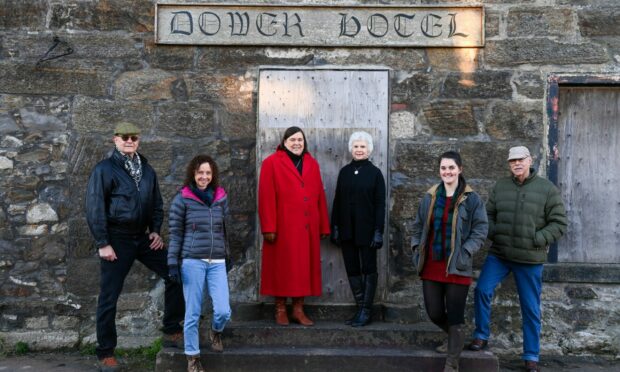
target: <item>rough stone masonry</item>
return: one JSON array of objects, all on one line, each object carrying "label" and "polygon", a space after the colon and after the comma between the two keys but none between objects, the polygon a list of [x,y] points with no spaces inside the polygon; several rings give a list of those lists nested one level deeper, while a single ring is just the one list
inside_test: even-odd
[{"label": "rough stone masonry", "polygon": [[[257,302],[256,191],[256,103],[258,68],[264,65],[303,66],[383,66],[390,69],[391,86],[389,199],[389,275],[385,306],[411,308],[417,320],[426,320],[419,282],[409,261],[408,242],[415,211],[422,192],[436,180],[435,157],[447,149],[459,149],[467,165],[466,178],[485,197],[495,179],[506,174],[505,155],[512,144],[527,144],[536,155],[536,165],[544,168],[547,151],[545,102],[547,78],[550,73],[620,74],[620,4],[615,0],[478,0],[485,10],[484,48],[404,48],[171,46],[154,44],[154,0],[0,0],[0,342],[4,346],[26,341],[32,349],[75,347],[94,342],[94,319],[98,282],[98,260],[85,222],[83,197],[89,171],[111,148],[111,125],[122,119],[140,124],[144,133],[141,150],[158,172],[166,208],[183,178],[184,166],[199,148],[217,158],[229,195],[234,222],[231,243],[236,266],[231,273],[231,297],[236,304]],[[620,283],[617,265],[600,266],[587,270],[571,270],[571,281],[562,275],[544,283],[542,352],[550,354],[602,354],[617,357],[620,351]],[[142,266],[134,265],[119,303],[118,326],[121,346],[146,345],[158,336],[163,284]],[[500,352],[519,353],[521,340],[519,306],[511,280],[498,291],[494,304],[493,340]],[[72,47],[72,54],[36,64],[51,46],[55,35],[65,42],[55,54]],[[447,5],[449,0],[386,2],[401,5]],[[603,283],[590,280],[592,271],[611,272]],[[382,1],[352,1],[356,5],[386,4]],[[471,302],[467,322],[472,323]],[[316,4],[308,0],[289,3]],[[320,4],[338,4],[334,1],[324,0]],[[485,252],[476,257],[479,266]]]}]

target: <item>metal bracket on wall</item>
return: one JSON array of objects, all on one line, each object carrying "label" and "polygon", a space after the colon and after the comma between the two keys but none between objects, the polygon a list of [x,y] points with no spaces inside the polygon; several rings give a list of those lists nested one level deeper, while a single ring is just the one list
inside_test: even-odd
[{"label": "metal bracket on wall", "polygon": [[[54,36],[53,41],[54,43],[44,55],[37,61],[36,65],[39,66],[42,62],[58,58],[72,54],[74,50],[69,45],[66,41],[61,40],[58,36]],[[50,55],[51,52],[56,49],[60,45],[65,49],[59,53],[61,54]]]}]

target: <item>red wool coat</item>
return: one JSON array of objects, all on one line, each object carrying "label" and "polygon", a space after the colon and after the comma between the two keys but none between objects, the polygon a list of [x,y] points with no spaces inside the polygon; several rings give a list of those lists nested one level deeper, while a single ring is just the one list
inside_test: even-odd
[{"label": "red wool coat", "polygon": [[261,284],[260,293],[264,295],[286,297],[321,296],[320,235],[330,233],[326,200],[318,162],[307,152],[303,158],[302,176],[298,171],[285,151],[279,149],[262,162],[259,182],[258,201],[258,209],[262,233],[276,233],[276,239],[274,243],[263,242],[262,257]]}]

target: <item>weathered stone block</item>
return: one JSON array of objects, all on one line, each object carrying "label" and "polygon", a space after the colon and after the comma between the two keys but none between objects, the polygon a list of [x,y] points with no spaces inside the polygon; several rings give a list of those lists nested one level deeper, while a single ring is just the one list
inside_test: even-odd
[{"label": "weathered stone block", "polygon": [[154,118],[153,109],[151,105],[145,102],[137,101],[98,99],[82,96],[75,97],[73,113],[73,128],[81,133],[96,134],[102,134],[106,136],[105,141],[112,145],[111,141],[115,124],[120,121],[127,121],[132,122],[139,126],[144,134],[149,133],[154,126]]},{"label": "weathered stone block", "polygon": [[515,85],[517,89],[517,93],[531,99],[540,99],[544,97],[544,81],[539,72],[516,72],[512,80]]},{"label": "weathered stone block", "polygon": [[[416,48],[357,48],[345,50],[339,49],[326,49],[320,48],[311,51],[314,58],[314,62],[320,62],[324,64],[353,65],[361,65],[376,64],[377,60],[381,60],[381,65],[394,70],[412,71],[427,68],[427,63],[424,50]],[[269,50],[267,55],[273,55],[276,50],[272,50],[270,54]]]},{"label": "weathered stone block", "polygon": [[114,95],[117,99],[121,99],[145,101],[152,101],[172,99],[172,87],[174,82],[179,79],[174,75],[161,69],[146,69],[142,70],[125,72],[116,79],[114,83]]},{"label": "weathered stone block", "polygon": [[494,11],[487,8],[485,11],[485,38],[490,38],[494,37],[499,36],[499,32],[500,24],[502,17],[502,13],[498,11]]},{"label": "weathered stone block", "polygon": [[565,292],[568,297],[572,299],[583,300],[588,300],[597,299],[598,295],[594,289],[590,287],[566,287]]},{"label": "weathered stone block", "polygon": [[56,67],[47,66],[38,68],[33,64],[16,64],[0,62],[0,84],[3,88],[3,92],[19,94],[82,94],[94,96],[103,96],[107,94],[107,87],[111,72],[105,70],[101,68]]},{"label": "weathered stone block", "polygon": [[212,106],[197,102],[183,103],[179,101],[174,103],[163,103],[158,107],[159,115],[159,123],[157,127],[158,135],[171,135],[189,138],[211,137],[218,136],[220,131],[221,125],[216,118],[216,112]]},{"label": "weathered stone block", "polygon": [[247,47],[239,48],[235,46],[227,47],[212,46],[208,48],[199,48],[196,66],[200,70],[216,70],[219,72],[243,72],[261,65],[286,65],[290,66],[299,65],[305,65],[315,57],[311,52],[305,49],[293,52],[281,51],[281,48],[273,49],[258,47]]},{"label": "weathered stone block", "polygon": [[547,7],[533,7],[529,8],[516,8],[510,9],[507,19],[507,33],[509,37],[553,36],[570,37],[574,36],[573,12],[570,8]]},{"label": "weathered stone block", "polygon": [[50,28],[55,29],[71,29],[104,31],[121,30],[133,32],[152,32],[154,25],[154,8],[153,3],[149,0],[138,0],[129,2],[122,0],[111,0],[100,2],[86,2],[78,0],[71,0],[60,3],[55,3],[51,4],[51,13]]},{"label": "weathered stone block", "polygon": [[465,72],[475,72],[478,68],[479,62],[480,48],[430,48],[426,50],[430,66],[435,69]]},{"label": "weathered stone block", "polygon": [[587,8],[578,11],[578,19],[579,29],[582,36],[620,36],[620,9],[615,2],[614,7],[600,8]]},{"label": "weathered stone block", "polygon": [[40,30],[45,28],[47,8],[47,0],[33,0],[29,1],[15,0],[0,0],[0,29],[5,30],[11,29]]},{"label": "weathered stone block", "polygon": [[49,321],[47,316],[43,316],[39,317],[32,317],[26,318],[24,321],[26,330],[27,329],[44,329],[49,327]]},{"label": "weathered stone block", "polygon": [[467,136],[472,136],[478,134],[478,129],[471,103],[460,101],[437,101],[432,103],[422,110],[427,123],[430,127],[434,136],[447,137],[453,138]]},{"label": "weathered stone block", "polygon": [[533,141],[542,138],[543,132],[543,106],[524,103],[508,102],[499,102],[492,106],[491,112],[485,123],[486,131],[493,138],[499,140],[519,140]]},{"label": "weathered stone block", "polygon": [[13,169],[13,160],[10,159],[4,156],[0,156],[0,170],[9,169]]},{"label": "weathered stone block", "polygon": [[392,81],[392,103],[406,103],[413,109],[419,107],[420,103],[428,100],[431,96],[435,82],[430,74],[424,73],[413,73],[409,75],[401,77],[403,78],[396,77]]},{"label": "weathered stone block", "polygon": [[66,285],[67,291],[77,296],[86,296],[95,295],[98,293],[99,283],[99,263],[98,259],[92,258],[86,259],[72,259],[67,262],[67,278]]},{"label": "weathered stone block", "polygon": [[79,324],[79,318],[74,316],[55,316],[52,320],[52,328],[55,329],[70,329],[68,330],[75,329]]},{"label": "weathered stone block", "polygon": [[491,98],[510,99],[512,95],[512,88],[510,83],[511,73],[507,71],[480,71],[473,73],[452,73],[448,74],[441,89],[440,97],[445,98],[471,99],[478,98],[486,99]]},{"label": "weathered stone block", "polygon": [[145,46],[146,58],[152,68],[171,70],[190,70],[193,66],[196,48],[188,46],[168,45],[156,45],[153,38],[149,38],[145,40]]},{"label": "weathered stone block", "polygon": [[42,222],[53,222],[58,221],[58,216],[52,207],[47,203],[38,203],[30,206],[27,211],[26,219],[29,224],[34,224]]},{"label": "weathered stone block", "polygon": [[254,100],[253,93],[255,89],[256,78],[248,74],[244,75],[234,75],[212,74],[208,73],[192,74],[184,74],[183,80],[187,83],[188,100],[193,101],[205,101],[217,103],[221,103],[229,114],[250,114],[254,113],[253,108]]},{"label": "weathered stone block", "polygon": [[609,57],[604,48],[599,45],[588,43],[575,44],[561,43],[545,38],[537,38],[533,39],[513,39],[502,41],[488,41],[484,50],[484,58],[486,63],[491,66],[514,66],[524,64],[540,64],[561,65],[591,63],[605,63],[609,61]]}]

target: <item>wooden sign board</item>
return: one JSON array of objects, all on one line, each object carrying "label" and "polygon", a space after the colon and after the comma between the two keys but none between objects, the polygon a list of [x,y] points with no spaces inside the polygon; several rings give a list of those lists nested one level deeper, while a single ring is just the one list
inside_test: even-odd
[{"label": "wooden sign board", "polygon": [[291,46],[362,47],[482,47],[484,43],[484,11],[481,6],[447,7],[375,6],[305,6],[220,4],[177,4],[168,2],[156,4],[155,41],[160,44],[202,45]]}]

